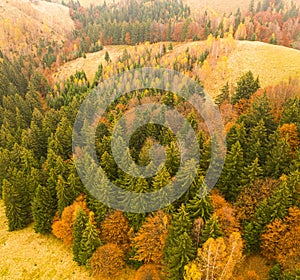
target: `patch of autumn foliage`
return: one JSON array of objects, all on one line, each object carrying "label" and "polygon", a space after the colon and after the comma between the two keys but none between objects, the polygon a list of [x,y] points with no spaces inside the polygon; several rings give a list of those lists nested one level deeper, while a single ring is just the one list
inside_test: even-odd
[{"label": "patch of autumn foliage", "polygon": [[130,232],[131,232],[128,220],[127,219],[122,212],[118,211],[114,211],[114,212],[109,215],[109,216],[105,218],[101,224],[101,240],[102,240],[106,243],[113,243],[118,245],[124,252],[128,252],[130,249]]},{"label": "patch of autumn foliage", "polygon": [[296,124],[292,123],[290,124],[284,124],[279,128],[281,136],[283,139],[287,137],[287,142],[288,142],[290,146],[292,151],[295,152],[295,150],[299,147],[300,143],[299,137],[298,135],[297,128]]},{"label": "patch of autumn foliage", "polygon": [[268,197],[279,185],[279,181],[274,179],[269,178],[264,180],[255,180],[251,185],[251,187],[247,187],[243,188],[243,189],[239,195],[235,204],[236,211],[237,217],[239,221],[243,221],[248,219],[252,219],[254,215],[256,207],[258,206],[258,203]]},{"label": "patch of autumn foliage", "polygon": [[122,274],[125,267],[125,262],[124,260],[125,256],[123,250],[116,244],[109,243],[98,248],[93,255],[90,260],[90,264],[92,271],[93,276],[97,279],[102,279],[100,280],[109,279],[119,279],[118,277]]},{"label": "patch of autumn foliage", "polygon": [[54,219],[52,226],[52,231],[54,235],[58,238],[63,240],[65,244],[70,245],[72,244],[73,240],[74,223],[75,223],[77,213],[80,208],[82,208],[89,216],[89,210],[87,206],[85,195],[80,195],[74,202],[73,204],[67,207],[63,210],[61,218],[59,218],[59,214],[57,213]]},{"label": "patch of autumn foliage", "polygon": [[219,223],[223,233],[228,237],[234,232],[240,231],[239,230],[240,226],[238,221],[236,217],[236,212],[234,208],[219,194],[215,191],[214,191],[211,196],[212,202],[214,207],[215,213],[218,218]]},{"label": "patch of autumn foliage", "polygon": [[137,250],[134,259],[141,261],[147,264],[148,263],[161,264],[163,257],[163,250],[165,243],[166,237],[168,233],[168,229],[167,228],[170,222],[170,217],[162,211],[159,211],[147,217],[146,220],[135,236],[132,240],[134,246]]},{"label": "patch of autumn foliage", "polygon": [[150,280],[148,279],[155,280],[162,280],[162,274],[161,270],[157,265],[151,264],[144,264],[146,265],[142,265],[137,271],[134,280]]},{"label": "patch of autumn foliage", "polygon": [[271,260],[276,260],[285,269],[291,269],[300,268],[299,264],[300,252],[300,209],[297,207],[293,207],[289,209],[289,215],[285,217],[282,221],[276,218],[272,223],[267,226],[267,229],[263,235],[262,233],[262,237],[261,253],[267,258]]}]

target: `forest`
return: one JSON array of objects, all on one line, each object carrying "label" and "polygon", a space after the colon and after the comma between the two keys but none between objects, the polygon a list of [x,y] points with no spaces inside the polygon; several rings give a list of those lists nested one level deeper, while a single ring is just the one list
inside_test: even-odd
[{"label": "forest", "polygon": [[[125,71],[147,67],[164,67],[183,73],[203,87],[208,65],[213,65],[209,71],[223,71],[220,61],[234,45],[235,40],[260,41],[299,49],[300,36],[299,9],[295,3],[279,0],[258,2],[256,7],[252,1],[248,11],[242,13],[240,9],[229,15],[216,16],[209,11],[193,16],[190,8],[181,1],[166,0],[158,1],[130,1],[83,8],[78,1],[70,1],[67,5],[75,25],[69,40],[59,47],[55,42],[40,39],[35,54],[22,55],[0,52],[0,197],[4,202],[9,231],[21,230],[33,223],[34,231],[42,235],[52,234],[69,248],[78,266],[83,266],[97,279],[125,279],[128,270],[133,271],[133,280],[162,279],[178,280],[225,279],[248,280],[252,279],[291,280],[300,278],[300,140],[300,81],[297,77],[262,88],[260,78],[249,69],[236,80],[233,88],[226,81],[214,99],[223,120],[226,134],[227,153],[220,177],[212,191],[205,189],[204,179],[211,161],[213,145],[219,147],[215,138],[210,134],[205,121],[193,106],[174,92],[158,90],[154,87],[127,93],[112,103],[97,124],[95,142],[97,158],[109,181],[122,189],[140,194],[160,190],[175,178],[180,165],[180,148],[167,122],[163,125],[150,123],[139,128],[133,134],[127,149],[134,162],[141,166],[149,166],[151,147],[158,143],[166,148],[166,163],[156,174],[148,178],[131,176],[118,167],[110,145],[115,125],[127,111],[138,105],[153,102],[164,104],[179,111],[195,131],[201,162],[188,161],[183,168],[196,174],[189,189],[179,198],[158,211],[138,213],[124,212],[109,207],[113,202],[101,203],[83,185],[76,169],[72,147],[73,125],[82,102],[107,79]],[[114,62],[107,51],[91,82],[84,71],[75,71],[63,82],[54,82],[51,76],[54,70],[67,61],[101,50],[107,45],[129,45]],[[173,44],[187,40],[204,41],[203,48],[188,48],[170,61],[164,56],[173,50]],[[252,256],[264,260],[267,277],[263,277],[253,268],[247,268],[247,263]],[[147,118],[151,112],[141,113],[133,111],[133,121]],[[113,199],[131,204],[138,203],[120,196]],[[134,78],[127,84],[140,84],[139,78]],[[108,182],[103,180],[97,188],[107,186]],[[120,140],[119,147],[127,145]],[[142,49],[134,47],[143,44]],[[119,155],[121,161],[126,159]]]}]

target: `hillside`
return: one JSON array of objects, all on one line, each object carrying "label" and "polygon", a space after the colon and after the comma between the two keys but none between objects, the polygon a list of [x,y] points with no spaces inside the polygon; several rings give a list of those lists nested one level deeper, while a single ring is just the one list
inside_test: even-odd
[{"label": "hillside", "polygon": [[[183,0],[183,4],[184,3],[191,7],[191,12],[198,11],[202,11],[207,8],[211,8],[212,9],[220,14],[226,13],[230,13],[232,11],[236,11],[239,7],[243,10],[249,9],[248,8],[251,1],[252,0],[236,0],[232,1],[228,0],[224,1],[220,0],[206,0],[201,1],[197,0]],[[92,4],[101,4],[105,1],[103,0],[79,0],[80,4],[85,7],[89,7]],[[106,1],[106,3],[110,3],[111,1],[112,3],[121,2],[118,0],[108,0],[110,1]],[[56,0],[56,2],[61,2],[60,0]]]},{"label": "hillside", "polygon": [[13,52],[21,54],[31,53],[35,50],[41,37],[45,40],[58,42],[60,44],[62,40],[66,40],[68,34],[74,29],[74,24],[69,15],[69,9],[66,7],[56,3],[52,3],[44,1],[14,0],[0,0],[0,48],[6,53]]},{"label": "hillside", "polygon": [[[216,96],[219,92],[220,88],[228,81],[231,86],[234,86],[237,79],[244,73],[251,70],[255,76],[259,76],[262,88],[268,85],[276,84],[281,81],[286,81],[291,77],[296,77],[300,75],[300,51],[289,48],[259,42],[241,41],[236,41],[235,46],[229,54],[227,58],[226,66],[224,72],[212,70],[203,82],[206,91],[212,96]],[[116,61],[126,47],[127,46],[106,46],[102,51],[92,54],[88,54],[86,59],[82,58],[69,62],[60,67],[57,73],[54,74],[55,81],[60,81],[65,79],[77,70],[84,70],[91,82],[100,62],[106,65],[104,55],[107,50],[112,61]],[[187,48],[191,49],[203,48],[206,42],[188,42],[186,43],[178,43],[174,44],[174,49],[165,55],[167,59],[173,61],[179,54],[184,52]],[[137,46],[137,52],[139,52],[143,45]],[[128,47],[128,50],[132,50],[132,47]],[[158,47],[156,43],[153,48]]]}]

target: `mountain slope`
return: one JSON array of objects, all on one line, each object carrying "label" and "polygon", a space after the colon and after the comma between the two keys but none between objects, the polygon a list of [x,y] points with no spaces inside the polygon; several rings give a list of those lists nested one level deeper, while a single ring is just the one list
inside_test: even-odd
[{"label": "mountain slope", "polygon": [[14,0],[0,0],[0,47],[5,53],[14,52],[20,54],[32,53],[37,47],[40,37],[51,42],[55,41],[61,44],[61,40],[66,40],[67,36],[74,28],[74,24],[69,15],[69,9],[66,7],[59,4],[44,1]]},{"label": "mountain slope", "polygon": [[[262,87],[275,84],[281,81],[286,81],[291,77],[300,77],[300,51],[293,49],[259,42],[241,41],[235,41],[235,46],[230,52],[226,58],[226,66],[222,72],[217,69],[212,69],[203,82],[205,90],[212,96],[216,96],[219,92],[220,88],[228,81],[231,86],[234,86],[238,78],[247,71],[251,70],[255,76],[259,76]],[[104,57],[105,52],[108,51],[111,59],[115,62],[126,47],[127,46],[106,46],[103,51],[87,55],[86,59],[80,58],[62,65],[54,76],[55,81],[60,81],[65,79],[78,70],[84,70],[87,74],[88,79],[91,81],[100,63],[106,64]],[[174,47],[173,51],[169,51],[165,55],[167,59],[173,61],[188,48],[191,50],[199,48],[203,49],[205,42],[187,42],[185,43],[174,43]],[[137,53],[144,46],[140,44],[137,48]],[[151,46],[154,48],[160,44],[156,44]],[[127,49],[132,51],[132,46]],[[220,56],[219,60],[223,59]]]}]

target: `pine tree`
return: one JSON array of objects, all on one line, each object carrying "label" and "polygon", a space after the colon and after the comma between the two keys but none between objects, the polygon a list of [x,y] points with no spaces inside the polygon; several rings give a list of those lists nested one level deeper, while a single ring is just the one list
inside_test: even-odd
[{"label": "pine tree", "polygon": [[96,249],[101,245],[101,241],[99,237],[99,233],[90,218],[90,219],[87,223],[85,228],[82,234],[82,237],[80,243],[80,251],[78,255],[78,263],[83,265],[87,264],[87,262],[92,256]]},{"label": "pine tree", "polygon": [[9,180],[4,179],[2,183],[4,203],[5,205],[5,211],[8,222],[9,231],[25,228],[32,220],[31,213],[31,203],[30,198],[24,187],[23,182],[24,174],[20,171],[14,169],[12,173],[12,181],[7,181]]},{"label": "pine tree", "polygon": [[50,233],[52,230],[52,220],[55,215],[56,209],[56,200],[51,191],[48,187],[43,186],[39,185],[37,189],[36,188],[35,196],[33,201],[32,210],[34,222],[34,228],[35,232],[43,234]]},{"label": "pine tree", "polygon": [[229,152],[226,157],[225,163],[219,180],[217,186],[225,197],[226,200],[233,201],[236,199],[240,191],[240,186],[242,175],[243,167],[244,169],[243,151],[239,142],[236,142],[231,148]]},{"label": "pine tree", "polygon": [[247,72],[238,79],[237,86],[235,94],[232,99],[233,104],[237,103],[240,99],[249,99],[253,93],[255,93],[260,87],[260,85],[258,77],[255,79],[252,72],[250,71]]},{"label": "pine tree", "polygon": [[194,198],[188,201],[187,206],[187,210],[189,214],[191,220],[193,220],[200,217],[201,218],[205,221],[209,219],[212,214],[214,209],[212,203],[211,199],[209,195],[202,196],[198,193]]},{"label": "pine tree", "polygon": [[168,279],[183,279],[184,266],[191,260],[193,259],[196,253],[192,240],[190,236],[192,225],[189,215],[186,211],[185,206],[182,204],[178,211],[174,214],[169,228],[169,232],[166,240],[166,244],[164,250],[164,262],[169,272]]},{"label": "pine tree", "polygon": [[80,209],[79,209],[77,213],[76,218],[74,225],[73,242],[72,246],[73,256],[73,260],[77,262],[80,266],[81,262],[80,258],[79,256],[82,250],[81,246],[81,242],[83,234],[86,228],[86,226],[88,222],[88,216],[84,210]]},{"label": "pine tree", "polygon": [[201,238],[201,242],[204,243],[210,238],[214,238],[215,239],[221,236],[222,236],[222,234],[218,220],[217,216],[216,215],[212,215],[210,219],[206,222],[204,229],[203,229]]}]

